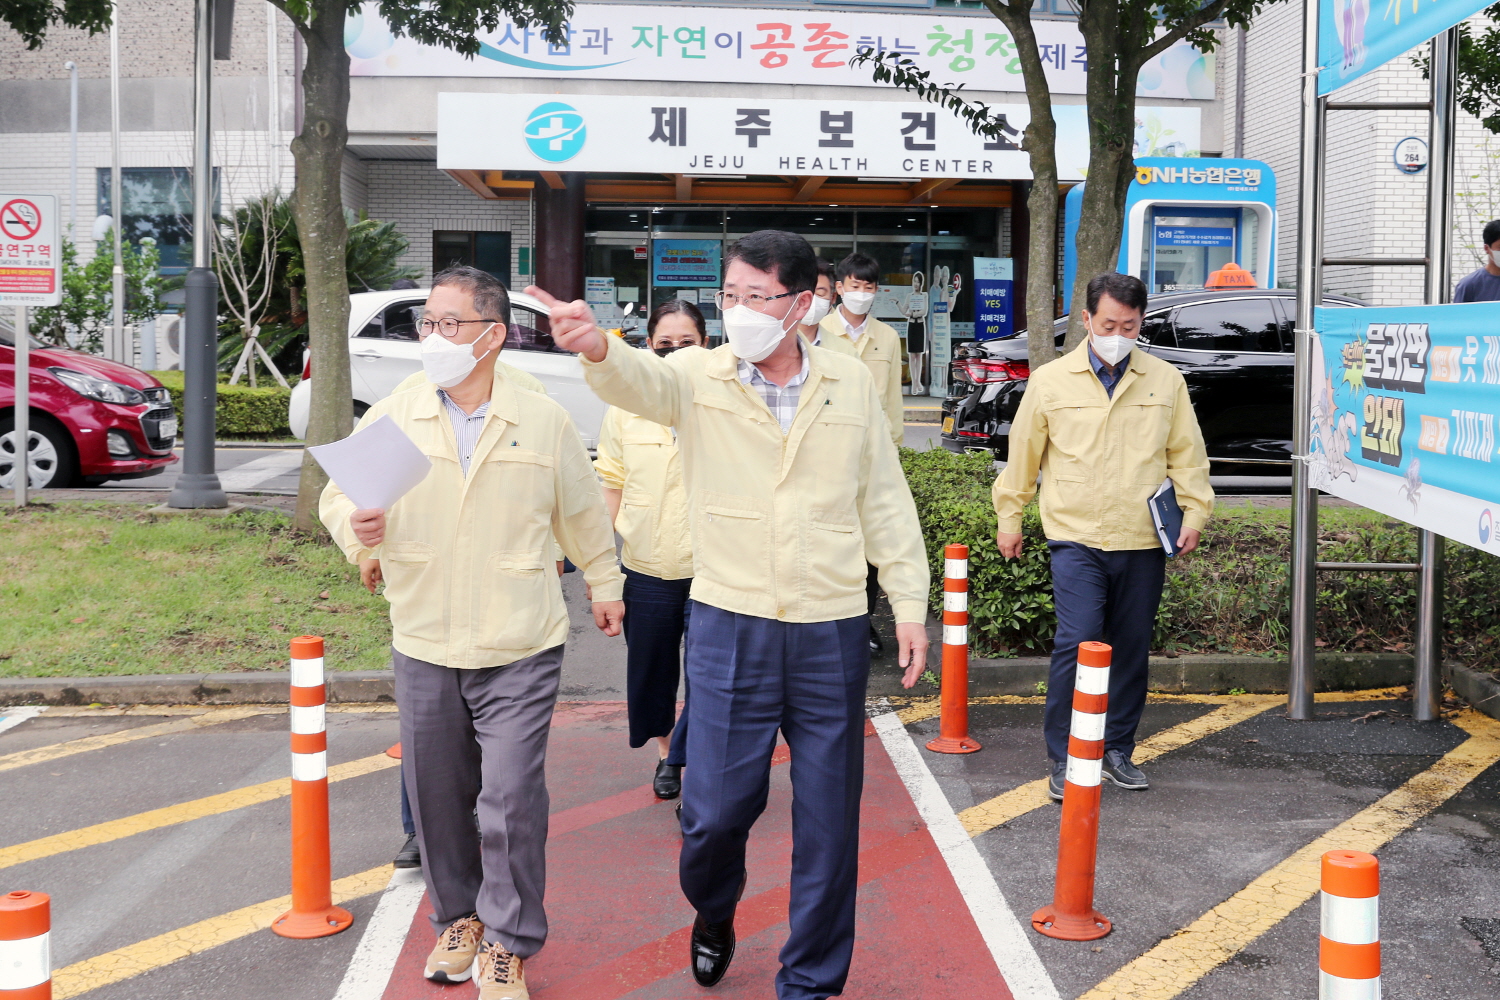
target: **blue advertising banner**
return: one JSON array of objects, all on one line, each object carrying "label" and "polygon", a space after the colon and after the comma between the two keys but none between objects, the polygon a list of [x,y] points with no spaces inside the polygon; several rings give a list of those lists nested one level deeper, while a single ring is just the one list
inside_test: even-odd
[{"label": "blue advertising banner", "polygon": [[722,244],[720,240],[655,240],[652,245],[652,281],[654,286],[705,287],[719,285]]},{"label": "blue advertising banner", "polygon": [[1191,247],[1234,246],[1234,229],[1229,227],[1176,227],[1157,226],[1155,239],[1158,246],[1187,246]]},{"label": "blue advertising banner", "polygon": [[1313,355],[1312,420],[1309,468],[1312,486],[1474,547],[1500,554],[1494,523],[1500,512],[1500,476],[1497,472],[1496,421],[1500,403],[1500,302],[1387,308],[1318,308],[1315,319],[1318,337]]},{"label": "blue advertising banner", "polygon": [[1429,0],[1425,4],[1392,0],[1372,7],[1370,0],[1319,0],[1319,95],[1325,95],[1353,81],[1488,7],[1494,0]]},{"label": "blue advertising banner", "polygon": [[1011,336],[1014,332],[1013,317],[1013,263],[1012,259],[976,257],[973,261],[974,273],[974,336],[977,341]]}]

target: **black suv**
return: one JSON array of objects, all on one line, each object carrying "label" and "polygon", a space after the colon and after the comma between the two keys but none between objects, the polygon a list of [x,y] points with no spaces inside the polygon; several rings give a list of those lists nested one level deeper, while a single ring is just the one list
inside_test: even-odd
[{"label": "black suv", "polygon": [[[1281,475],[1290,465],[1293,403],[1295,292],[1278,288],[1166,293],[1152,296],[1142,326],[1139,343],[1151,354],[1175,365],[1184,375],[1216,475]],[[950,366],[949,395],[943,405],[942,444],[952,451],[989,450],[1000,461],[1008,457],[1008,433],[1029,376],[1027,336],[1024,332],[1013,337],[959,345]],[[1353,298],[1324,295],[1324,307],[1356,307],[1366,304]],[[1068,320],[1065,316],[1054,324],[1057,345],[1061,351]]]}]

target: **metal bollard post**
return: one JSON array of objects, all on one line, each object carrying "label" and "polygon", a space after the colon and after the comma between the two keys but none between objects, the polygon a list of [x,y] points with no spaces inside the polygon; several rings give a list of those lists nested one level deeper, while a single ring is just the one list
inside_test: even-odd
[{"label": "metal bollard post", "polygon": [[982,746],[968,735],[968,546],[951,544],[945,547],[944,605],[943,619],[942,668],[940,695],[940,735],[927,743],[927,748],[934,752],[957,754],[973,753]]},{"label": "metal bollard post", "polygon": [[1323,854],[1321,869],[1321,927],[1319,957],[1319,1000],[1378,1000],[1381,996],[1381,959],[1379,937],[1379,862],[1372,854],[1338,849]]},{"label": "metal bollard post", "polygon": [[324,646],[322,637],[304,636],[291,639],[291,740],[292,762],[291,822],[292,834],[292,908],[272,923],[272,930],[282,937],[302,939],[330,936],[352,925],[352,915],[332,903],[325,711]]},{"label": "metal bollard post", "polygon": [[52,991],[50,960],[50,898],[48,894],[26,891],[13,891],[0,896],[0,1000],[52,1000]]},{"label": "metal bollard post", "polygon": [[1033,913],[1032,926],[1040,934],[1064,940],[1083,941],[1100,938],[1111,932],[1112,923],[1094,909],[1093,897],[1095,881],[1105,723],[1112,647],[1101,642],[1084,642],[1079,645],[1072,718],[1061,818],[1054,901]]}]

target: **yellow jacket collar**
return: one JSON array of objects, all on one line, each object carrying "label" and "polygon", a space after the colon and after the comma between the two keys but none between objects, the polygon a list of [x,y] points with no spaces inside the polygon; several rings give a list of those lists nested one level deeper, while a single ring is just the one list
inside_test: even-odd
[{"label": "yellow jacket collar", "polygon": [[[1092,374],[1093,368],[1090,357],[1088,336],[1072,351],[1066,357],[1067,369],[1075,372]],[[1138,348],[1131,351],[1127,357],[1129,361],[1128,370],[1134,371],[1139,374],[1144,374],[1146,369]]]},{"label": "yellow jacket collar", "polygon": [[[502,365],[496,364],[489,404],[489,415],[514,425],[519,423],[519,412],[514,385],[506,378]],[[434,419],[442,415],[443,411],[436,386],[430,384],[428,391],[418,391],[411,415],[416,419]]]}]

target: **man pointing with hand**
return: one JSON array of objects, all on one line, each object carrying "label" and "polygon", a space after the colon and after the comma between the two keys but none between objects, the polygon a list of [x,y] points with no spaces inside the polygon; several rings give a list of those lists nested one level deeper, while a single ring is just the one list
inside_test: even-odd
[{"label": "man pointing with hand", "polygon": [[904,685],[911,687],[925,668],[929,571],[917,517],[871,374],[860,360],[803,344],[796,327],[812,303],[817,261],[805,239],[783,232],[761,230],[727,249],[724,289],[717,294],[728,344],[711,351],[681,351],[663,359],[600,333],[585,302],[561,303],[537,288],[527,290],[550,305],[553,342],[583,355],[586,379],[602,400],[676,430],[688,498],[694,568],[685,661],[691,711],[683,785],[681,886],[697,914],[690,942],[690,966],[699,985],[712,986],[726,973],[735,948],[734,914],[746,886],[745,846],[749,830],[767,803],[770,761],[779,728],[789,746],[794,793],[790,928],[775,986],[779,1000],[820,1000],[842,992],[852,957],[869,647],[865,589],[867,563],[876,567],[894,611]]}]

